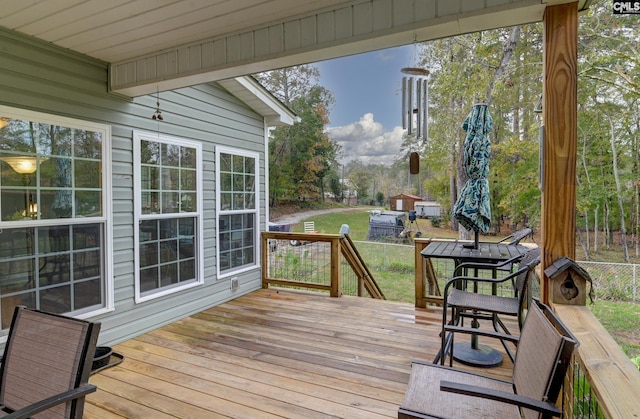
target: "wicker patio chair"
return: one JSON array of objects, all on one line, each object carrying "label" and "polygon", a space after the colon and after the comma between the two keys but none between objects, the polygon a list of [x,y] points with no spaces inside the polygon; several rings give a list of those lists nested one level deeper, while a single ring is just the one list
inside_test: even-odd
[{"label": "wicker patio chair", "polygon": [[0,409],[9,415],[2,417],[11,418],[81,418],[83,414],[85,395],[96,391],[96,387],[88,383],[97,340],[100,328],[100,324],[20,307],[16,307],[7,341],[0,371]]},{"label": "wicker patio chair", "polygon": [[[488,278],[465,276],[457,276],[449,280],[445,285],[443,295],[443,315],[441,337],[441,348],[434,362],[440,361],[443,365],[448,352],[453,352],[453,336],[460,328],[464,329],[462,322],[466,318],[490,320],[496,332],[501,331],[506,334],[511,334],[499,316],[512,316],[518,319],[519,328],[523,326],[524,311],[528,293],[528,282],[530,277],[535,274],[535,268],[540,262],[540,248],[529,249],[518,261],[519,268],[514,272],[502,278]],[[470,269],[491,270],[496,265],[483,263],[464,263],[457,268],[455,272],[464,272]],[[497,285],[510,281],[513,286],[513,296],[506,296],[494,295]],[[476,287],[481,283],[490,284],[494,292],[490,294],[477,293]],[[500,340],[511,360],[514,361],[514,354],[508,344],[508,340]],[[466,290],[471,283],[473,287],[473,291]]]},{"label": "wicker patio chair", "polygon": [[513,369],[511,382],[445,366],[416,361],[412,363],[410,378],[405,398],[398,412],[398,418],[497,418],[545,418],[563,415],[562,411],[555,404],[561,391],[564,378],[574,350],[578,345],[578,341],[549,308],[535,299],[519,337],[508,335],[503,338],[519,340],[518,350]]}]

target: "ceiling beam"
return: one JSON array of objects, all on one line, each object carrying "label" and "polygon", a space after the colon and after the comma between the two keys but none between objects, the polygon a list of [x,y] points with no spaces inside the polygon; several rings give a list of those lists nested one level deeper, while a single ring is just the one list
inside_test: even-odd
[{"label": "ceiling beam", "polygon": [[344,6],[218,37],[111,64],[109,68],[109,91],[132,97],[245,75],[290,66],[305,64],[348,55],[507,26],[542,21],[546,0],[486,0],[480,1],[452,0],[419,1],[399,0],[361,0]]}]

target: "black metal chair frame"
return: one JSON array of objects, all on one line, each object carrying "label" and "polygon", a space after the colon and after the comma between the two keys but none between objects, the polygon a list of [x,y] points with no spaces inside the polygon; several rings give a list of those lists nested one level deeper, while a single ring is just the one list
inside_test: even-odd
[{"label": "black metal chair frame", "polygon": [[[441,336],[441,348],[433,363],[444,363],[448,352],[450,356],[450,364],[452,366],[454,333],[467,329],[462,325],[465,318],[473,319],[477,337],[483,335],[482,331],[477,328],[477,320],[491,320],[495,332],[502,332],[507,335],[512,334],[501,319],[500,315],[517,317],[519,329],[523,326],[525,302],[528,295],[528,282],[531,276],[535,274],[534,268],[540,263],[540,248],[533,248],[523,254],[498,264],[478,263],[468,262],[460,264],[456,269],[454,274],[464,273],[471,269],[478,271],[486,270],[494,272],[494,278],[488,278],[473,276],[455,276],[445,284],[443,295],[443,314]],[[519,263],[518,269],[512,273],[502,278],[495,278],[495,269],[501,265]],[[514,297],[506,297],[495,295],[497,285],[511,280],[513,287]],[[482,283],[490,284],[492,288],[492,294],[477,294],[477,286]],[[500,339],[502,344],[511,360],[515,360],[515,355],[509,345],[509,339]],[[470,283],[473,284],[474,291],[466,291]],[[451,317],[446,316],[450,309]]]}]

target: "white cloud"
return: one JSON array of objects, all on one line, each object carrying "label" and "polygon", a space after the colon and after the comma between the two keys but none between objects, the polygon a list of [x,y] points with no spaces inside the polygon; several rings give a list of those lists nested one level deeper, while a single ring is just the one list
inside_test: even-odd
[{"label": "white cloud", "polygon": [[404,130],[399,126],[394,127],[392,131],[385,132],[382,124],[375,121],[373,113],[367,113],[361,117],[359,121],[344,126],[327,128],[327,135],[342,147],[342,162],[345,163],[349,161],[358,159],[365,164],[380,164],[391,165],[395,159],[399,156]]}]

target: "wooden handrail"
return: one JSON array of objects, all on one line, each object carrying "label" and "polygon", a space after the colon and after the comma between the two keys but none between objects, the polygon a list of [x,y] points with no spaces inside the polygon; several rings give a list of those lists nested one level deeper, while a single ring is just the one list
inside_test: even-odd
[{"label": "wooden handrail", "polygon": [[361,256],[355,245],[348,234],[344,234],[340,241],[343,256],[347,261],[356,275],[358,276],[360,284],[361,282],[372,298],[381,299],[386,299],[382,291],[378,285],[364,260]]},{"label": "wooden handrail", "polygon": [[640,372],[609,334],[589,309],[585,306],[565,305],[555,304],[554,308],[563,322],[573,333],[580,343],[576,354],[577,360],[583,370],[592,390],[596,396],[600,407],[605,417],[613,419],[640,418],[640,400],[637,395],[640,387]]}]

